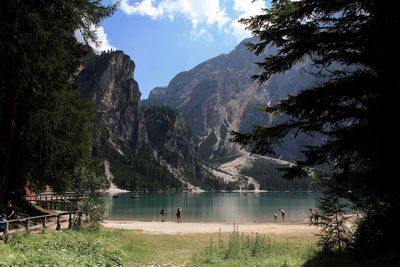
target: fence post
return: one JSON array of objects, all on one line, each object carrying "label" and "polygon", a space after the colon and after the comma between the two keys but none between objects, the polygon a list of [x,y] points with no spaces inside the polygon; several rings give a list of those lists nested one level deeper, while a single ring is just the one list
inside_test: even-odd
[{"label": "fence post", "polygon": [[69,223],[68,224],[68,228],[71,229],[72,227],[72,218],[71,213],[69,213],[69,217],[68,221]]},{"label": "fence post", "polygon": [[30,223],[30,219],[28,218],[26,221],[25,227],[25,231],[28,235],[29,231]]},{"label": "fence post", "polygon": [[57,216],[57,224],[56,228],[57,232],[59,230],[61,230],[60,217],[59,213]]},{"label": "fence post", "polygon": [[42,232],[44,232],[46,228],[46,217],[44,217],[42,221]]},{"label": "fence post", "polygon": [[6,227],[3,235],[3,239],[6,244],[7,244],[7,243],[9,239],[9,223],[7,220],[6,225]]},{"label": "fence post", "polygon": [[81,225],[81,221],[82,217],[81,219],[82,215],[82,214],[80,211],[78,214],[78,221],[77,226],[80,227]]}]

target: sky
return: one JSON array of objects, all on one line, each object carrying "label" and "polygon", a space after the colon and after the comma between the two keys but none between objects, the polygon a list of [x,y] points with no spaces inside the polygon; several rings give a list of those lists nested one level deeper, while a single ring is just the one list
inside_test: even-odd
[{"label": "sky", "polygon": [[[219,0],[119,0],[117,12],[111,17],[104,20],[96,30],[100,44],[95,50],[99,51],[111,49],[122,50],[135,62],[136,67],[134,77],[139,84],[143,99],[147,99],[150,90],[157,86],[166,86],[173,77],[180,72],[189,70],[204,61],[223,53],[228,53],[245,38],[250,37],[250,32],[245,30],[245,26],[238,22],[239,18],[260,14],[267,4],[267,0]],[[102,0],[104,5],[111,4],[115,0]]]}]

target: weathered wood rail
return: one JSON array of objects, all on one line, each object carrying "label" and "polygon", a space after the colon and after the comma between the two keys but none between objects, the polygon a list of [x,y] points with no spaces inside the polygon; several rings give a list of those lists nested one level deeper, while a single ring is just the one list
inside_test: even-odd
[{"label": "weathered wood rail", "polygon": [[32,196],[26,196],[26,200],[31,203],[38,205],[43,208],[49,210],[56,210],[67,211],[71,212],[77,210],[77,202],[84,198],[88,195],[80,195],[74,192],[67,192],[60,194],[55,193],[51,192],[47,192]]},{"label": "weathered wood rail", "polygon": [[[82,213],[73,211],[75,212],[66,212],[55,214],[49,215],[45,215],[30,217],[8,220],[0,222],[2,225],[4,230],[3,233],[2,238],[6,243],[12,234],[18,232],[24,232],[28,233],[35,230],[40,230],[44,231],[51,226],[55,226],[55,230],[62,230],[62,222],[68,222],[67,228],[72,228],[76,226],[80,225],[82,218]],[[54,219],[53,221],[50,219]]]}]

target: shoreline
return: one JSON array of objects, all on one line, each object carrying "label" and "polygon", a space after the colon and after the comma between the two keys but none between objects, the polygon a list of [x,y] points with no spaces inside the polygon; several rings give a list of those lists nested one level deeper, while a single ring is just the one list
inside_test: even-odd
[{"label": "shoreline", "polygon": [[[220,223],[184,222],[179,224],[175,222],[167,222],[151,221],[147,222],[143,221],[115,221],[107,220],[102,223],[103,227],[114,229],[137,230],[141,231],[147,234],[203,234],[216,233],[220,232],[224,233],[233,231],[233,223]],[[318,233],[318,229],[315,225],[311,226],[307,223],[302,222],[296,223],[277,222],[277,223],[268,222],[266,223],[238,223],[238,231],[245,233],[252,233],[286,235],[308,234],[312,235]]]}]

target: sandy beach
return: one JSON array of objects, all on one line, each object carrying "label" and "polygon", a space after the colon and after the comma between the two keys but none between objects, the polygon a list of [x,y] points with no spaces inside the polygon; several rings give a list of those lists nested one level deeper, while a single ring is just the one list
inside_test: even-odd
[{"label": "sandy beach", "polygon": [[[151,221],[153,222],[133,221],[107,221],[109,220],[103,222],[103,226],[108,228],[121,229],[139,230],[149,234],[178,234],[201,233],[213,233],[221,231],[222,232],[233,232],[233,224],[225,223],[183,223],[179,224],[175,222],[159,222]],[[239,224],[239,232],[249,233],[272,234],[316,234],[319,230],[314,226],[310,226],[306,223],[299,223],[295,224],[289,223],[272,223],[256,224],[246,223],[244,224]]]}]

